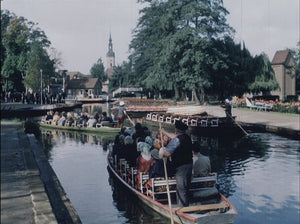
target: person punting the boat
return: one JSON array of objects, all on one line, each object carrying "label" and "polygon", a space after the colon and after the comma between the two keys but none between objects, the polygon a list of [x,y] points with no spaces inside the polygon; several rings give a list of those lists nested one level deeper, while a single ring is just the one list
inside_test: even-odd
[{"label": "person punting the boat", "polygon": [[176,183],[177,188],[176,191],[178,203],[179,207],[184,207],[189,205],[189,191],[191,182],[193,165],[192,142],[190,136],[186,132],[188,128],[186,124],[185,124],[180,120],[175,121],[175,135],[167,132],[161,128],[161,132],[171,138],[170,142],[166,146],[165,148],[161,148],[159,153],[161,158],[164,157],[171,157],[171,161],[169,165],[170,171],[171,169],[175,173]]},{"label": "person punting the boat", "polygon": [[117,118],[118,122],[117,126],[118,128],[122,128],[124,123],[126,113],[126,109],[124,101],[120,101],[119,105],[120,105],[118,112]]},{"label": "person punting the boat", "polygon": [[230,123],[232,118],[232,112],[231,112],[232,110],[230,102],[227,98],[225,101],[225,104],[222,104],[221,107],[225,108],[226,120],[227,123]]}]

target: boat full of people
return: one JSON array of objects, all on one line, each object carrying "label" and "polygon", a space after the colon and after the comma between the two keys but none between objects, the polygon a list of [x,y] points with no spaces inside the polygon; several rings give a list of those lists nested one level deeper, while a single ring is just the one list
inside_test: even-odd
[{"label": "boat full of people", "polygon": [[178,186],[177,177],[171,171],[170,159],[160,158],[160,150],[162,145],[167,145],[170,140],[167,135],[157,135],[154,139],[148,129],[137,123],[135,128],[130,128],[124,129],[116,136],[113,144],[109,145],[109,149],[107,159],[109,173],[121,183],[125,187],[138,197],[140,201],[155,211],[177,223],[233,223],[237,213],[235,209],[228,199],[219,192],[217,187],[217,173],[210,171],[210,164],[204,172],[200,172],[194,171],[190,182],[189,195],[189,204],[183,207],[178,201]]},{"label": "boat full of people", "polygon": [[41,120],[39,124],[42,127],[52,129],[56,129],[72,131],[90,132],[97,133],[117,133],[121,131],[121,128],[117,127],[117,123],[114,119],[110,117],[104,111],[100,116],[97,112],[95,115],[90,115],[86,112],[84,112],[80,115],[76,113],[68,112],[69,113],[62,112],[61,114],[57,111],[54,113],[51,109]]}]

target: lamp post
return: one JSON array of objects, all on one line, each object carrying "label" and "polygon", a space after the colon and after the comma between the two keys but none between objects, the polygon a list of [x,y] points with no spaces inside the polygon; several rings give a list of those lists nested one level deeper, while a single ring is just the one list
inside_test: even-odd
[{"label": "lamp post", "polygon": [[41,92],[40,96],[41,100],[41,106],[42,104],[42,74],[43,70],[41,69],[40,68],[41,76]]}]

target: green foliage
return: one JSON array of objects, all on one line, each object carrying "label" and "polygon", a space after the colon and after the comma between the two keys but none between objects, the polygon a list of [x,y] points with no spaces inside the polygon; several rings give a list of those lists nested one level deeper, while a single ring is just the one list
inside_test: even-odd
[{"label": "green foliage", "polygon": [[276,104],[274,105],[272,110],[277,112],[284,113],[293,113],[298,114],[300,113],[299,109],[299,105],[297,105],[293,103],[286,103],[284,104]]},{"label": "green foliage", "polygon": [[1,46],[1,77],[4,83],[4,90],[7,91],[11,90],[16,91],[23,91],[25,90],[23,82],[23,78],[25,77],[24,82],[28,87],[36,91],[38,87],[36,83],[40,82],[39,74],[40,69],[43,69],[45,76],[44,85],[48,85],[50,82],[50,76],[54,75],[54,64],[56,60],[51,60],[46,50],[51,44],[44,32],[32,22],[28,22],[25,18],[16,16],[8,11],[1,11],[1,35],[2,39]]},{"label": "green foliage", "polygon": [[114,71],[113,75],[110,79],[109,86],[109,91],[111,92],[115,90],[120,87],[130,87],[137,86],[136,81],[135,83],[135,78],[131,71],[131,62],[123,62],[122,65],[114,67]]},{"label": "green foliage", "polygon": [[254,72],[256,72],[254,81],[253,82],[249,84],[249,89],[251,92],[258,93],[262,92],[263,94],[267,94],[271,92],[269,91],[275,90],[279,88],[279,85],[276,80],[274,71],[273,70],[271,66],[271,64],[266,54],[262,54],[260,55],[255,57],[254,60],[254,66],[255,64]]},{"label": "green foliage", "polygon": [[34,91],[38,91],[40,90],[41,82],[41,71],[40,71],[42,68],[42,78],[43,88],[44,88],[50,84],[51,78],[54,74],[54,61],[50,59],[50,58],[46,51],[42,46],[42,42],[35,42],[31,44],[31,49],[28,55],[28,60],[27,73],[25,79],[24,77],[24,82],[26,86],[30,88]]},{"label": "green foliage", "polygon": [[290,49],[290,51],[293,56],[295,62],[295,66],[294,70],[295,68],[296,82],[296,92],[300,92],[300,42],[298,42],[297,45],[298,47],[294,49]]},{"label": "green foliage", "polygon": [[186,0],[182,1],[171,0],[167,1],[140,1],[143,2],[148,2],[148,6],[141,10],[141,16],[137,27],[135,30],[135,35],[131,43],[134,71],[138,78],[137,82],[142,84],[151,91],[164,91],[173,90],[175,93],[175,98],[179,98],[185,93],[193,91],[204,98],[206,92],[212,85],[210,73],[213,66],[215,66],[213,52],[210,51],[211,41],[215,38],[222,38],[228,35],[232,30],[226,22],[225,17],[228,13],[222,5],[222,1],[194,1]]},{"label": "green foliage", "polygon": [[141,16],[135,30],[134,37],[130,45],[131,52],[130,56],[133,62],[133,72],[136,78],[136,84],[141,85],[150,91],[159,92],[174,92],[176,100],[184,97],[193,95],[200,102],[207,100],[206,94],[222,100],[233,95],[241,96],[246,92],[250,92],[267,94],[278,87],[269,59],[263,54],[253,58],[244,45],[234,43],[232,35],[234,31],[226,22],[227,11],[223,6],[223,0],[206,1],[176,0],[138,0],[146,5],[140,12]]},{"label": "green foliage", "polygon": [[22,89],[22,73],[26,66],[26,54],[28,50],[28,45],[27,40],[29,32],[27,27],[25,23],[25,19],[21,17],[17,18],[18,17],[11,17],[10,20],[9,25],[6,29],[1,31],[5,32],[3,36],[2,32],[3,39],[2,40],[4,49],[6,54],[3,62],[3,66],[1,68],[1,77],[5,80],[5,84],[4,88],[7,92],[7,90],[14,90],[23,91],[24,87]]},{"label": "green foliage", "polygon": [[104,70],[104,66],[101,58],[99,58],[95,64],[94,63],[90,70],[90,73],[93,78],[98,78],[101,83],[101,84],[107,80],[107,76],[105,74]]}]

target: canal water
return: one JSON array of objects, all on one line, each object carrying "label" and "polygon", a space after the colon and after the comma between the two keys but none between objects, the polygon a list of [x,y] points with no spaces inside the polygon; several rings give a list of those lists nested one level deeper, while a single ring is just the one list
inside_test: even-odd
[{"label": "canal water", "polygon": [[[238,139],[204,138],[192,136],[194,141],[199,141],[205,151],[210,157],[212,165],[212,171],[218,173],[220,190],[232,203],[238,212],[238,216],[235,220],[234,224],[253,224],[264,223],[281,224],[285,223],[292,224],[299,224],[299,192],[300,156],[299,141],[292,140],[269,133],[252,133],[247,137]],[[106,158],[108,152],[106,147],[115,137],[100,135],[44,130],[42,132],[44,149],[49,161],[73,205],[77,211],[83,223],[88,224],[111,223],[169,223],[169,221],[140,204],[136,198],[109,176]]]}]

